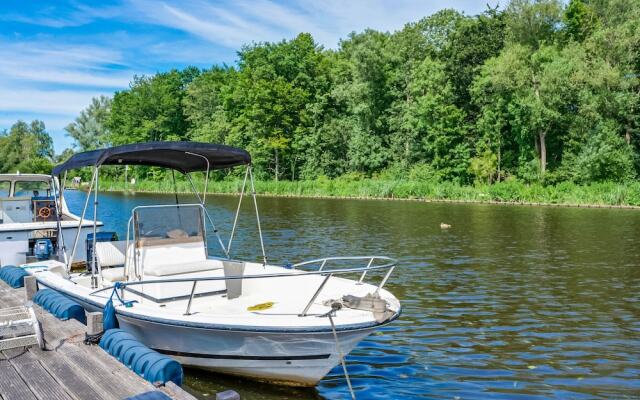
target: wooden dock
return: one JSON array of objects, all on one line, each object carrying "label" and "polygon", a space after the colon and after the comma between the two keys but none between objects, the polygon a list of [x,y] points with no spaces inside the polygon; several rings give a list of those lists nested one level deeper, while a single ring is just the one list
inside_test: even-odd
[{"label": "wooden dock", "polygon": [[[0,352],[0,400],[81,400],[90,399],[121,400],[147,392],[160,390],[170,398],[184,400],[195,398],[172,383],[158,388],[137,375],[96,345],[88,346],[83,343],[86,329],[85,325],[75,320],[61,321],[34,304],[34,309],[43,328],[47,349],[43,351],[36,346],[26,349],[16,349]],[[25,289],[13,289],[0,280],[0,308],[4,308],[22,305],[25,300]]]}]

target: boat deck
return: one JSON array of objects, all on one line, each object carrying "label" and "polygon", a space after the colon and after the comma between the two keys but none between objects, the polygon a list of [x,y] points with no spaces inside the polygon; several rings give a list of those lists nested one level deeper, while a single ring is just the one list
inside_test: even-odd
[{"label": "boat deck", "polygon": [[[47,351],[42,351],[36,346],[27,349],[14,349],[0,352],[0,400],[24,400],[53,400],[94,399],[119,400],[151,391],[160,390],[173,399],[196,399],[175,385],[157,388],[134,373],[105,352],[98,346],[88,346],[83,344],[86,326],[75,320],[61,321],[34,304],[34,309],[43,327]],[[12,289],[0,280],[0,308],[18,306],[24,303],[24,289]]]}]

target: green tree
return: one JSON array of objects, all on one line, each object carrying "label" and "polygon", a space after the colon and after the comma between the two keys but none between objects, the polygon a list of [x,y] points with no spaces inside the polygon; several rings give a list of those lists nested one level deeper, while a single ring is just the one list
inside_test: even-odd
[{"label": "green tree", "polygon": [[9,132],[3,132],[0,136],[0,172],[6,173],[19,171],[30,173],[51,173],[53,152],[53,143],[51,138],[46,131],[44,123],[38,120],[35,120],[28,124],[22,121],[18,121],[10,128]]},{"label": "green tree", "polygon": [[295,173],[296,168],[301,161],[299,155],[304,137],[308,135],[314,124],[311,107],[315,100],[328,90],[328,79],[322,75],[326,74],[322,48],[317,45],[309,34],[300,34],[293,40],[276,43],[263,43],[245,47],[239,54],[240,58],[237,75],[225,102],[226,115],[232,125],[228,143],[246,147],[254,153],[254,163],[264,172],[277,179],[284,177],[290,179]]},{"label": "green tree", "polygon": [[570,1],[564,13],[564,18],[567,34],[574,40],[581,42],[595,31],[599,23],[597,15],[591,6],[583,0],[570,0]]},{"label": "green tree", "polygon": [[458,20],[457,28],[449,36],[440,58],[445,62],[445,70],[451,84],[456,105],[469,113],[475,113],[470,93],[471,84],[477,75],[480,68],[487,59],[497,56],[503,47],[504,43],[505,25],[504,13],[495,9],[489,8],[486,12],[476,17]]},{"label": "green tree", "polygon": [[236,72],[233,68],[215,66],[196,77],[188,86],[183,100],[184,112],[189,125],[188,135],[191,140],[218,143],[225,143],[232,127],[229,122],[225,110],[225,99],[233,82],[236,78]]},{"label": "green tree", "polygon": [[75,154],[75,152],[70,148],[66,148],[63,152],[58,155],[55,156],[55,163],[57,164],[62,163],[69,159],[69,158]]},{"label": "green tree", "polygon": [[175,70],[150,77],[135,77],[130,89],[115,93],[106,125],[110,133],[108,139],[113,145],[147,141],[178,140],[186,140],[189,124],[184,114],[182,103],[186,87],[191,81],[195,74],[193,69],[188,69],[182,72]]},{"label": "green tree", "polygon": [[563,6],[560,0],[511,0],[505,10],[507,40],[512,43],[515,43],[536,49],[544,44],[549,45],[555,41],[563,20]]},{"label": "green tree", "polygon": [[617,124],[605,122],[597,125],[582,147],[579,153],[570,159],[568,163],[571,167],[569,171],[573,180],[579,183],[586,183],[602,181],[611,181],[622,182],[630,180],[636,177],[634,166],[637,156],[619,134]]},{"label": "green tree", "polygon": [[111,110],[111,98],[105,96],[93,97],[91,104],[76,117],[75,121],[67,125],[65,129],[70,137],[74,139],[76,148],[81,151],[91,150],[105,147],[109,145],[109,131],[106,126]]}]

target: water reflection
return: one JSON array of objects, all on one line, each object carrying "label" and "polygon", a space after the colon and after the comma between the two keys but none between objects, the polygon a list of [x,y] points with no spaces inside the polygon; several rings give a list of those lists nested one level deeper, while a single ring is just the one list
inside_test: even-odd
[{"label": "water reflection", "polygon": [[[259,198],[265,241],[269,259],[277,264],[326,255],[383,254],[398,258],[402,264],[387,285],[403,301],[403,317],[362,342],[348,358],[349,370],[359,399],[395,398],[499,399],[534,398],[640,398],[640,249],[637,244],[640,225],[640,213],[627,210],[609,210],[438,204],[408,202]],[[229,387],[237,390],[247,399],[347,398],[347,388],[339,367],[335,369],[313,390],[282,388],[190,370],[187,374],[187,386],[201,397]],[[174,201],[172,196],[103,194],[99,217],[123,235],[131,206]],[[239,235],[233,246],[235,256],[253,258],[261,253],[250,203],[244,202]],[[229,196],[209,197],[209,209],[225,234],[230,230],[237,198]],[[70,207],[78,211],[83,194],[68,192]],[[440,230],[441,221],[453,225],[450,229]],[[210,241],[210,251],[219,253],[214,240]]]}]

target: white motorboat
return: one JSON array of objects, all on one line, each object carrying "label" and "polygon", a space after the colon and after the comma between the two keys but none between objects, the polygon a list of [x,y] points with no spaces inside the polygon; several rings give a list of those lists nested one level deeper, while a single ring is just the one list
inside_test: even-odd
[{"label": "white motorboat", "polygon": [[[63,196],[56,196],[58,189],[58,180],[49,175],[15,173],[17,174],[0,174],[0,266],[9,265],[18,265],[38,259],[46,259],[55,258],[59,255],[64,255],[64,244],[73,241],[79,228],[84,236],[93,230],[94,222],[83,220],[69,212]],[[78,246],[77,257],[72,261],[79,262],[84,261],[86,257],[85,242],[80,242]]]},{"label": "white motorboat", "polygon": [[[111,298],[119,326],[153,349],[173,357],[185,365],[282,384],[313,386],[334,367],[363,339],[377,328],[389,323],[400,315],[400,301],[383,287],[396,265],[395,259],[379,256],[351,257],[330,257],[284,266],[270,265],[264,249],[249,154],[243,150],[226,146],[188,142],[155,142],[123,146],[76,155],[54,169],[54,176],[71,169],[88,166],[94,168],[90,190],[98,203],[98,177],[101,166],[126,164],[160,166],[180,171],[193,184],[190,174],[201,170],[208,179],[209,170],[239,166],[245,167],[242,191],[228,241],[224,243],[205,207],[206,190],[200,195],[193,186],[198,203],[135,207],[132,211],[127,228],[126,241],[94,242],[91,273],[71,273],[70,263],[50,261],[27,265],[27,271],[36,276],[40,286],[52,288],[72,298],[90,310],[102,310]],[[247,182],[249,182],[257,219],[257,234],[262,252],[262,263],[233,260],[231,250]],[[210,256],[207,241],[208,233],[216,239],[223,256]]]}]

